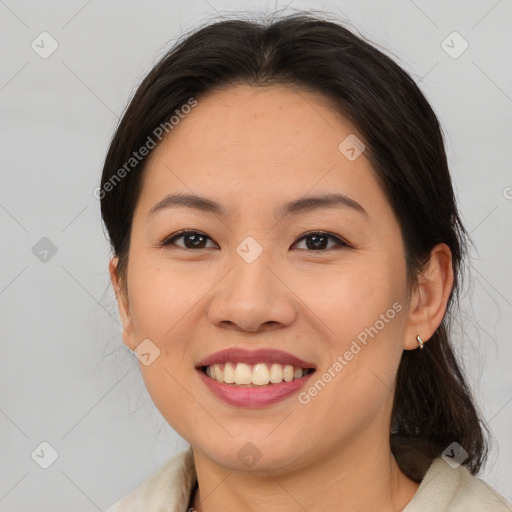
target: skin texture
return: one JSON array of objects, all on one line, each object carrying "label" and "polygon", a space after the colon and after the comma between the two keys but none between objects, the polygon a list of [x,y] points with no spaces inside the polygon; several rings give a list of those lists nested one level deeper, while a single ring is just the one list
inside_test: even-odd
[{"label": "skin texture", "polygon": [[[193,448],[199,488],[192,505],[199,511],[237,510],[322,511],[402,510],[419,487],[401,473],[389,449],[389,429],[395,377],[402,351],[417,349],[417,334],[427,341],[442,321],[453,280],[450,249],[443,243],[434,248],[429,265],[414,287],[408,288],[401,229],[364,153],[352,162],[337,147],[347,136],[358,132],[332,109],[322,96],[284,86],[256,87],[242,85],[199,98],[198,104],[151,154],[133,220],[126,281],[120,284],[115,257],[109,267],[124,327],[123,340],[133,351],[147,337],[160,348],[160,356],[141,370],[149,394],[165,419]],[[206,356],[229,347],[281,349],[315,365],[318,377],[349,349],[353,340],[396,303],[403,307],[308,404],[301,404],[295,395],[270,406],[254,409],[230,406],[213,395],[198,376],[195,365]],[[276,205],[306,196],[335,192],[343,194],[362,204],[368,215],[347,207],[323,208],[277,218],[272,214]],[[224,216],[183,207],[163,209],[148,219],[148,211],[168,194],[177,192],[208,197],[222,204],[228,213]],[[334,238],[319,249],[309,248],[303,234],[319,230],[329,232],[347,242],[350,247],[338,246]],[[197,250],[189,240],[181,238],[165,248],[158,244],[181,229],[197,230],[208,237]],[[264,250],[250,265],[235,250],[250,235]],[[236,454],[250,441],[262,457],[249,469]]]}]

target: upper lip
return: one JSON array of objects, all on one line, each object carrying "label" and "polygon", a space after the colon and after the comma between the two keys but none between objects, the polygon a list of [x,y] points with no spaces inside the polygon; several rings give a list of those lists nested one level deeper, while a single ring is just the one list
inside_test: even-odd
[{"label": "upper lip", "polygon": [[304,368],[315,368],[314,364],[305,361],[293,355],[283,351],[271,349],[260,349],[251,351],[240,348],[229,348],[209,355],[198,363],[196,367],[210,366],[214,364],[230,362],[239,362],[248,364],[267,363],[275,363]]}]

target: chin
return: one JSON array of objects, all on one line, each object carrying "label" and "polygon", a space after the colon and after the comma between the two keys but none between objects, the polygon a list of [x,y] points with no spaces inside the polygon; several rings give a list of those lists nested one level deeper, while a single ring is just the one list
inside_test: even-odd
[{"label": "chin", "polygon": [[[249,471],[253,472],[264,471],[277,471],[284,470],[291,467],[296,468],[298,459],[304,455],[296,448],[302,444],[298,441],[291,443],[290,446],[283,446],[280,440],[273,439],[269,437],[266,439],[260,439],[247,435],[242,437],[235,437],[230,441],[212,446],[198,447],[205,455],[215,463],[221,466],[237,471]],[[279,446],[278,450],[275,449]]]}]

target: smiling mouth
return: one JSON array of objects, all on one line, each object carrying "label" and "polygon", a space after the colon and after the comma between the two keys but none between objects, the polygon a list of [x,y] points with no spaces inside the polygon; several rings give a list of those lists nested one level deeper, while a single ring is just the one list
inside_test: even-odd
[{"label": "smiling mouth", "polygon": [[201,366],[199,369],[211,379],[221,383],[235,387],[259,387],[282,383],[300,379],[309,374],[315,372],[314,368],[305,368],[275,363],[265,363],[249,364],[237,362],[227,362],[214,364],[207,366]]}]

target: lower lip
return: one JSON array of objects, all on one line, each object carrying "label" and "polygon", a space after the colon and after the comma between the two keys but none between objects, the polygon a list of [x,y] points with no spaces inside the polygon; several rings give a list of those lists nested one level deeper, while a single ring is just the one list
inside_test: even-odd
[{"label": "lower lip", "polygon": [[221,383],[209,377],[202,371],[198,369],[200,377],[214,395],[231,405],[242,407],[261,407],[273,404],[290,396],[297,392],[308,380],[315,372],[312,372],[301,378],[288,382],[283,382],[276,384],[270,384],[266,386],[256,387],[239,387]]}]

